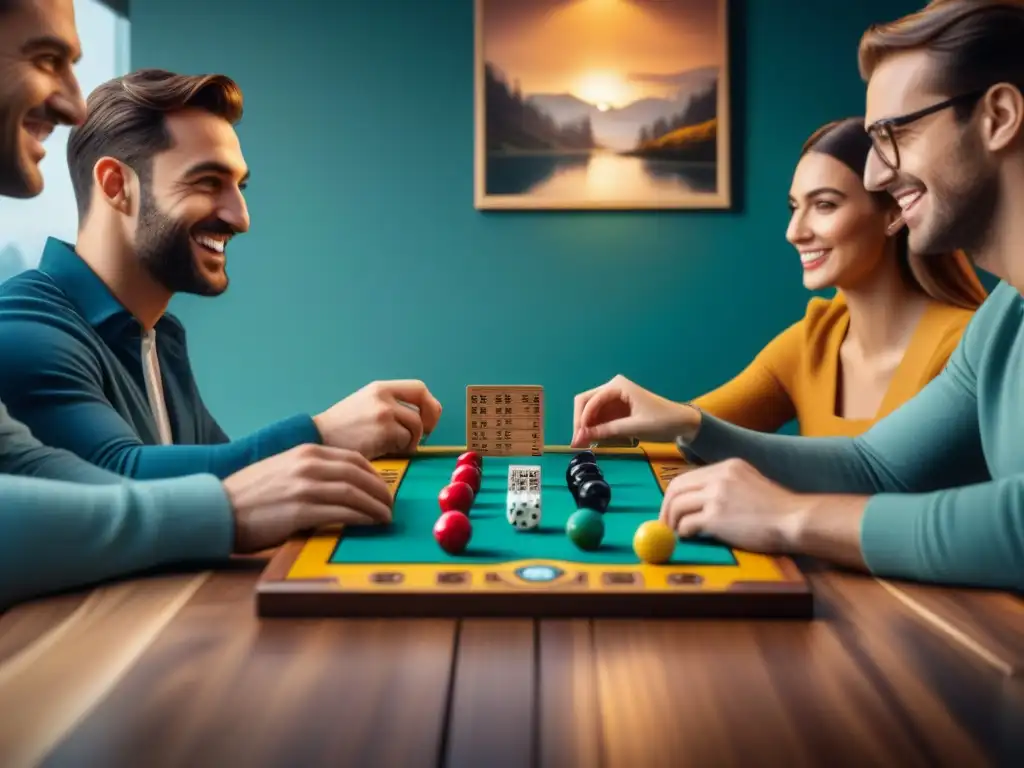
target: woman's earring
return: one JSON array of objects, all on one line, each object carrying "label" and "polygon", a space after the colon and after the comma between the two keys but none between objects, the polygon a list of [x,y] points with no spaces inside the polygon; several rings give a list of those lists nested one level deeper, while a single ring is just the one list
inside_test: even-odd
[{"label": "woman's earring", "polygon": [[887,227],[886,232],[887,236],[894,236],[905,226],[905,222],[901,214]]}]

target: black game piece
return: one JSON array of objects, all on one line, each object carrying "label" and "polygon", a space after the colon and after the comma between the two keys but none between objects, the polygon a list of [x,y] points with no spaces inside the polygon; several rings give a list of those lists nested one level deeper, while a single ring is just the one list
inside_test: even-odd
[{"label": "black game piece", "polygon": [[573,481],[572,479],[581,467],[600,471],[595,462],[590,462],[584,461],[582,462],[578,462],[574,464],[571,463],[566,470],[566,480],[567,484],[571,484]]},{"label": "black game piece", "polygon": [[592,463],[596,464],[596,458],[592,451],[588,450],[584,450],[575,454],[568,464],[572,467],[580,463]]},{"label": "black game piece", "polygon": [[568,482],[568,487],[573,496],[574,500],[578,507],[578,492],[583,483],[592,480],[603,480],[603,475],[595,465],[591,464],[581,464],[571,470]]},{"label": "black game piece", "polygon": [[569,462],[566,471],[566,481],[567,485],[571,485],[571,471],[581,464],[597,464],[596,458],[591,450],[583,450],[573,455]]},{"label": "black game piece", "polygon": [[595,472],[600,475],[604,475],[600,467],[592,462],[582,462],[569,469],[569,477],[574,477],[583,472]]},{"label": "black game piece", "polygon": [[592,464],[582,464],[573,470],[569,477],[573,485],[578,486],[582,485],[585,478],[603,480],[604,478],[604,473]]},{"label": "black game piece", "polygon": [[580,486],[583,477],[599,479],[603,479],[603,474],[599,468],[593,464],[579,464],[570,471],[570,485]]},{"label": "black game piece", "polygon": [[603,480],[589,480],[581,485],[576,494],[577,501],[578,505],[603,513],[607,510],[611,500],[611,490],[609,484]]}]

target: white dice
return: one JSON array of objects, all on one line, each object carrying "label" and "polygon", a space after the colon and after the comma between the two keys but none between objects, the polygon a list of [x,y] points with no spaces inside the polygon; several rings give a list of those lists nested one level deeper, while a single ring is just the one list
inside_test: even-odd
[{"label": "white dice", "polygon": [[536,528],[540,525],[542,514],[540,493],[526,492],[513,492],[508,494],[507,501],[507,511],[506,516],[508,523],[518,530],[531,530]]}]

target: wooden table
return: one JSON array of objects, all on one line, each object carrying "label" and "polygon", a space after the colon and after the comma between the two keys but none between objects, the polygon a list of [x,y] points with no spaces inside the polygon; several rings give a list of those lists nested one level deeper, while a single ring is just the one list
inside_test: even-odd
[{"label": "wooden table", "polygon": [[927,766],[1024,765],[1024,603],[1016,596],[886,583],[805,563],[816,589],[818,617],[812,621],[262,620],[254,616],[253,589],[264,560],[251,558],[223,571],[161,575],[25,604],[0,617],[0,765],[74,766],[480,766],[721,766],[730,765]]}]

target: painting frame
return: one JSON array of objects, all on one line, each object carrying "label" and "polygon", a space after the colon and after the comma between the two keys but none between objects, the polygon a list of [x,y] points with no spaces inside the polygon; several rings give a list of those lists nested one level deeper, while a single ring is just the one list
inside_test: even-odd
[{"label": "painting frame", "polygon": [[488,170],[486,82],[485,67],[487,60],[484,35],[484,18],[487,5],[496,2],[515,2],[515,0],[474,0],[474,207],[481,211],[521,210],[536,211],[572,211],[616,210],[635,211],[660,210],[696,211],[731,210],[734,204],[733,156],[731,70],[732,49],[730,37],[730,0],[707,0],[717,4],[717,31],[722,53],[717,79],[715,157],[715,187],[713,192],[679,192],[669,196],[657,194],[633,198],[587,199],[583,198],[559,199],[536,197],[526,194],[495,194],[487,192],[487,176]]}]

